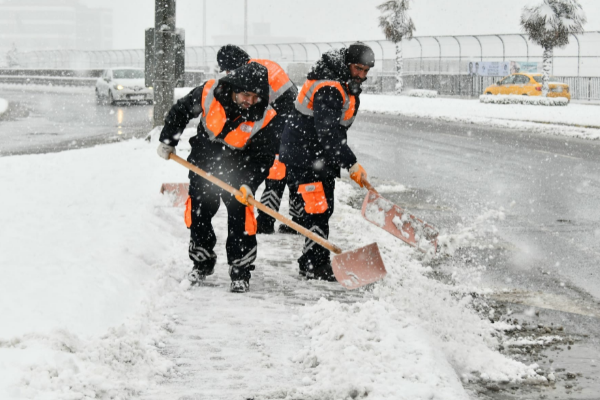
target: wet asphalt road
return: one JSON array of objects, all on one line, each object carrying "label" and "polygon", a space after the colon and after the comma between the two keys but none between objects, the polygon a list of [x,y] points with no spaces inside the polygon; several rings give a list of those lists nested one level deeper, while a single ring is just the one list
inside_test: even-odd
[{"label": "wet asphalt road", "polygon": [[423,119],[362,114],[353,127],[348,141],[375,182],[388,180],[404,184],[409,191],[384,196],[438,227],[444,233],[461,232],[460,224],[473,227],[477,218],[492,210],[503,210],[505,220],[488,220],[482,224],[494,229],[492,234],[462,248],[452,257],[433,263],[434,270],[453,277],[456,272],[476,287],[486,287],[494,290],[488,301],[504,310],[503,317],[538,328],[519,332],[520,336],[527,339],[551,328],[564,327],[560,333],[562,345],[545,347],[517,358],[529,365],[535,362],[545,371],[556,371],[557,382],[547,387],[488,388],[484,385],[469,389],[480,399],[492,400],[538,399],[600,399],[600,376],[598,372],[600,351],[600,142],[530,133],[525,131],[496,129],[478,125],[449,123]]},{"label": "wet asphalt road", "polygon": [[96,104],[93,88],[44,88],[40,86],[32,87],[9,85],[0,85],[0,96],[10,101],[9,111],[0,117],[0,156],[52,152],[144,136],[152,129],[153,105],[123,105],[113,106]]},{"label": "wet asphalt road", "polygon": [[467,222],[489,210],[503,210],[506,216],[505,221],[493,221],[503,242],[497,246],[506,251],[502,263],[497,274],[502,286],[532,289],[537,285],[552,286],[553,281],[559,281],[554,290],[560,292],[569,287],[582,289],[600,301],[600,142],[470,125],[385,116],[365,115],[357,121],[349,140],[359,159],[371,175],[399,182],[414,189],[421,202],[412,210],[436,225],[451,232],[457,222]]}]

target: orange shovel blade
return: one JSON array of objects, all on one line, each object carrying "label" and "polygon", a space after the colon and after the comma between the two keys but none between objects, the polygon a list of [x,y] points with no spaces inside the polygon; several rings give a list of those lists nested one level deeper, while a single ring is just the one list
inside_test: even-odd
[{"label": "orange shovel blade", "polygon": [[172,197],[174,207],[182,206],[185,204],[188,197],[189,187],[189,183],[163,183],[160,190],[160,194],[166,194]]},{"label": "orange shovel blade", "polygon": [[332,262],[332,268],[337,281],[343,286],[348,289],[355,289],[378,281],[384,278],[387,273],[377,245],[378,244],[374,243],[367,246],[355,250],[342,253],[333,257]]},{"label": "orange shovel blade", "polygon": [[410,245],[425,253],[432,249],[435,254],[437,248],[437,240],[438,232],[434,227],[387,200],[377,193],[373,191],[369,191],[364,200],[362,208],[362,214],[365,219],[390,233]]}]

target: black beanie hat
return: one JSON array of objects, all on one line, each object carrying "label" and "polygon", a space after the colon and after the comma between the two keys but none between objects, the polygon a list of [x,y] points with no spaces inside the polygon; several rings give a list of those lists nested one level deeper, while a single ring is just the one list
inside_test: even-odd
[{"label": "black beanie hat", "polygon": [[217,54],[217,61],[220,68],[221,72],[228,71],[232,71],[236,69],[249,62],[251,58],[243,49],[235,45],[228,44],[220,48]]},{"label": "black beanie hat", "polygon": [[262,65],[255,62],[245,64],[241,67],[231,71],[230,74],[220,79],[219,82],[225,82],[232,86],[233,92],[239,92],[246,91],[255,93],[260,97],[268,101],[269,95],[268,72],[267,68]]},{"label": "black beanie hat", "polygon": [[375,63],[375,56],[373,50],[367,45],[361,42],[356,42],[349,46],[346,55],[346,64],[360,64],[365,65],[370,67],[374,67]]}]

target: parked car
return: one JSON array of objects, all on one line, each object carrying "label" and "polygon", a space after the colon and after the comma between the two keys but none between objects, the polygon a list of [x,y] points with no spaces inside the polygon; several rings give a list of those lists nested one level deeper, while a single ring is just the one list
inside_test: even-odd
[{"label": "parked car", "polygon": [[104,70],[96,83],[96,97],[98,104],[102,104],[107,103],[112,105],[118,102],[147,102],[151,104],[154,99],[153,87],[145,87],[144,69],[140,69],[123,67],[124,68],[113,68]]},{"label": "parked car", "polygon": [[[542,74],[515,73],[502,79],[495,84],[487,87],[484,91],[484,94],[491,95],[513,95],[538,96],[542,96]],[[570,92],[569,85],[561,82],[553,82],[552,77],[549,86],[550,90],[547,97],[565,97],[570,101],[571,97]]]}]

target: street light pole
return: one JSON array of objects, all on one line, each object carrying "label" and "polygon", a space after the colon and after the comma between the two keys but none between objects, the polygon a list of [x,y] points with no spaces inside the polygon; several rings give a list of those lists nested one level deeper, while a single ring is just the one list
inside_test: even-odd
[{"label": "street light pole", "polygon": [[203,65],[206,65],[206,31],[207,33],[206,23],[207,19],[206,18],[206,0],[203,0],[203,40],[202,44],[203,48]]},{"label": "street light pole", "polygon": [[162,126],[166,116],[173,104],[174,97],[175,77],[175,38],[176,0],[155,0],[155,54],[154,107],[154,126]]},{"label": "street light pole", "polygon": [[244,45],[247,46],[248,44],[248,7],[247,0],[244,0]]},{"label": "street light pole", "polygon": [[203,0],[203,47],[206,47],[206,30],[207,32],[206,25],[206,0]]}]

